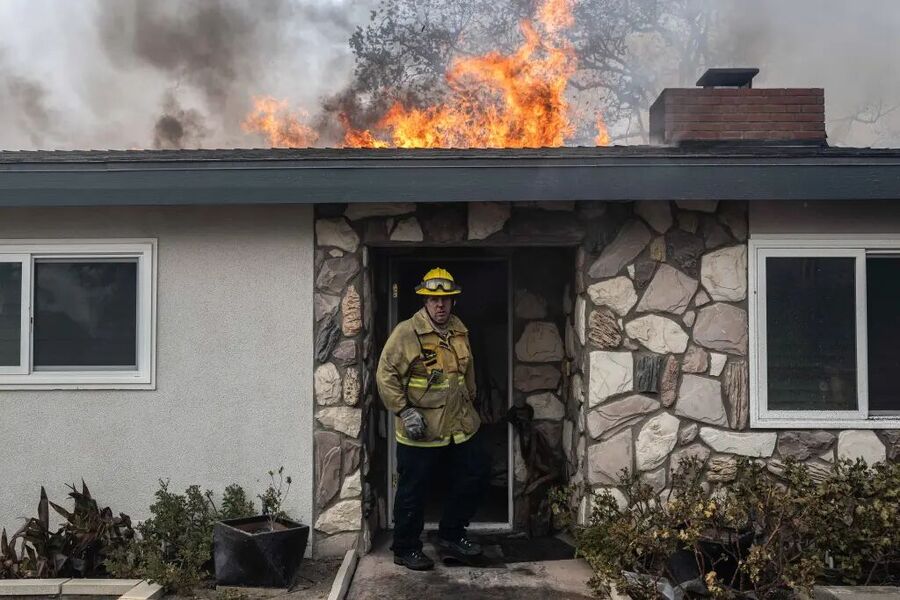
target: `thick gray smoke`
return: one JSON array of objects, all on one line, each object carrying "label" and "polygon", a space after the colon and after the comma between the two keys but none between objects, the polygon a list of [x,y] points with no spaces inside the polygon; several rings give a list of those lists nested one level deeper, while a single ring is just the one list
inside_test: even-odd
[{"label": "thick gray smoke", "polygon": [[[0,148],[13,149],[234,147],[265,146],[267,140],[240,128],[255,95],[269,95],[288,100],[292,106],[315,116],[343,110],[365,110],[354,106],[354,59],[347,41],[357,27],[366,27],[379,0],[63,0],[3,0],[0,11]],[[694,4],[714,12],[715,31],[701,43],[714,45],[712,66],[759,66],[758,86],[824,86],[830,142],[851,145],[900,145],[900,1],[888,0],[664,0],[686,6]],[[648,44],[645,34],[637,34],[629,42],[631,57],[639,66],[635,73],[656,87],[691,84],[699,73],[666,70],[673,63],[656,56],[673,50]],[[454,12],[479,3],[470,0],[452,0]],[[323,132],[335,127],[334,119],[319,121]]]},{"label": "thick gray smoke", "polygon": [[293,107],[315,113],[321,98],[345,87],[352,74],[353,60],[346,43],[355,26],[368,16],[369,4],[352,0],[81,0],[72,3],[55,0],[6,0],[0,4],[0,18],[4,31],[0,42],[0,148],[117,148],[242,147],[267,145],[265,138],[242,131],[241,123],[250,108],[254,96],[269,95],[289,100]]},{"label": "thick gray smoke", "polygon": [[45,143],[46,136],[52,133],[53,116],[47,105],[47,91],[40,82],[17,74],[10,74],[3,79],[5,89],[0,94],[0,98],[5,98],[3,104],[15,120],[19,128],[28,134],[31,145],[41,148]]},{"label": "thick gray smoke", "polygon": [[250,6],[235,2],[179,2],[167,1],[115,0],[100,3],[98,26],[102,46],[113,63],[124,69],[139,64],[148,65],[201,92],[212,108],[222,108],[238,78],[251,84],[256,80],[254,68],[261,52],[277,52],[277,46],[268,43],[278,34],[278,24],[288,17],[288,5],[265,2],[256,3],[258,13],[252,13]]},{"label": "thick gray smoke", "polygon": [[726,56],[734,66],[758,66],[761,71],[754,84],[758,87],[821,87],[825,89],[826,121],[830,144],[900,147],[900,3],[894,0],[722,0],[719,39],[732,48]]},{"label": "thick gray smoke", "polygon": [[173,91],[165,97],[163,104],[163,113],[156,122],[154,129],[153,148],[158,149],[174,149],[202,147],[204,139],[208,136],[209,132],[205,125],[205,118],[200,112],[194,109],[182,109]]}]

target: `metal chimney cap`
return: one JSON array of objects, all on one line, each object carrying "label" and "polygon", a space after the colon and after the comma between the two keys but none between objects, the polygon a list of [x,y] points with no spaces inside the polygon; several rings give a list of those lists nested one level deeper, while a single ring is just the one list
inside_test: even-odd
[{"label": "metal chimney cap", "polygon": [[702,87],[742,87],[751,88],[753,79],[759,72],[759,68],[709,68],[697,81],[695,86]]}]

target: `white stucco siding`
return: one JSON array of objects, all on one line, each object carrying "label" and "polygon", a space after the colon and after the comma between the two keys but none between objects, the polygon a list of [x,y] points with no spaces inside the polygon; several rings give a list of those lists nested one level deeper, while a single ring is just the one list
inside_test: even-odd
[{"label": "white stucco siding", "polygon": [[17,530],[23,516],[34,515],[41,485],[45,485],[52,500],[64,503],[67,484],[84,479],[100,502],[135,518],[145,518],[159,479],[171,479],[171,488],[179,492],[193,482],[218,494],[231,482],[241,483],[253,497],[266,486],[268,470],[283,465],[294,481],[285,508],[306,524],[312,520],[312,363],[313,231],[311,206],[281,206],[273,207],[0,209],[0,238],[154,238],[158,240],[156,391],[0,391],[0,526]]},{"label": "white stucco siding", "polygon": [[749,225],[751,234],[868,234],[900,232],[900,202],[888,200],[884,201],[749,201]]}]

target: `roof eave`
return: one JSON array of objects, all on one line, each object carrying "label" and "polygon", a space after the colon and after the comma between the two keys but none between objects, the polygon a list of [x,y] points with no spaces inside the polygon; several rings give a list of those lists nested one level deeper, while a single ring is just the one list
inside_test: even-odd
[{"label": "roof eave", "polygon": [[281,160],[46,162],[0,164],[0,206],[192,205],[351,202],[566,201],[695,200],[855,200],[900,198],[900,157],[895,154],[845,155],[826,156],[569,156],[485,155],[480,157],[370,158]]}]

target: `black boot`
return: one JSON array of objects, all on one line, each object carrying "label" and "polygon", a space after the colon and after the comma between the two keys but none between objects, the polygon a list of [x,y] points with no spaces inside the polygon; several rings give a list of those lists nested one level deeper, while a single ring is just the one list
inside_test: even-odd
[{"label": "black boot", "polygon": [[474,557],[482,555],[482,547],[469,539],[464,534],[454,539],[438,538],[437,544],[443,549],[461,556],[468,557]]},{"label": "black boot", "polygon": [[415,571],[423,571],[432,569],[434,566],[434,561],[431,559],[420,550],[414,550],[401,554],[394,554],[394,563]]}]

